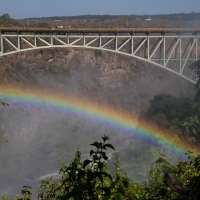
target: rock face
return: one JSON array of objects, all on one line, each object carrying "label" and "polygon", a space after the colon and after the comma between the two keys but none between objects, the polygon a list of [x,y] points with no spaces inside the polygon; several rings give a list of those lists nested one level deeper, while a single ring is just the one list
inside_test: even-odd
[{"label": "rock face", "polygon": [[[153,98],[156,94],[163,93],[169,93],[177,96],[181,95],[193,97],[196,91],[194,85],[171,73],[158,67],[136,59],[103,51],[82,49],[69,49],[61,48],[59,49],[37,50],[6,56],[1,58],[1,65],[0,74],[1,84],[13,83],[31,85],[42,87],[47,89],[50,88],[58,89],[71,92],[91,99],[96,103],[107,104],[125,112],[130,112],[136,115],[148,105],[149,100]],[[67,73],[67,78],[60,80],[60,76]]]}]

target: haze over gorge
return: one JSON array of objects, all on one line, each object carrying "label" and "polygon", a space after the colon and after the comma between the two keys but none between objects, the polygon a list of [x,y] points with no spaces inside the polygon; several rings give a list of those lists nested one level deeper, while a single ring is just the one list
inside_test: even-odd
[{"label": "haze over gorge", "polygon": [[[43,94],[62,95],[69,96],[79,100],[101,108],[107,110],[115,110],[116,113],[123,114],[137,119],[140,112],[148,106],[149,100],[158,94],[171,94],[177,96],[187,96],[193,98],[196,91],[194,85],[179,77],[167,71],[160,68],[138,60],[124,56],[97,50],[93,50],[70,48],[57,48],[53,49],[30,51],[2,57],[0,58],[1,66],[0,71],[1,89],[6,90],[10,88],[16,90],[16,94],[20,91],[28,91],[33,94],[41,90]],[[0,156],[1,162],[1,172],[0,191],[1,195],[14,196],[19,193],[23,185],[30,185],[35,192],[38,187],[38,183],[42,176],[48,175],[57,176],[59,167],[59,157],[62,152],[65,160],[69,162],[78,146],[83,153],[87,153],[90,148],[89,144],[98,139],[105,134],[110,136],[111,140],[115,146],[117,151],[123,152],[128,147],[130,151],[133,151],[133,157],[142,149],[142,138],[136,138],[128,131],[115,127],[110,124],[86,117],[77,112],[67,112],[56,109],[47,105],[42,107],[31,102],[18,102],[13,99],[7,107],[1,107],[1,112],[0,117],[1,125],[0,129],[6,137],[8,143],[1,146]],[[147,157],[135,166],[134,171],[126,167],[130,158],[122,162],[122,169],[131,175],[132,179],[137,181],[144,180],[147,176],[148,171],[161,151],[156,153],[156,147],[150,146]],[[142,164],[147,163],[146,167]],[[112,170],[112,164],[110,166]]]}]

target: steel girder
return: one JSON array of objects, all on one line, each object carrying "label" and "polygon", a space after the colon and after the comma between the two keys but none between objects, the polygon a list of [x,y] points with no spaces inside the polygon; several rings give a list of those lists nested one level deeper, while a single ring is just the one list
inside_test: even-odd
[{"label": "steel girder", "polygon": [[190,33],[178,34],[173,33],[165,34],[156,34],[158,33],[150,34],[113,34],[108,33],[106,34],[95,34],[90,33],[86,34],[82,33],[78,34],[77,33],[61,35],[49,34],[17,34],[0,34],[0,56],[3,56],[19,52],[38,49],[48,48],[63,47],[84,48],[109,51],[136,58],[150,63],[160,67],[178,75],[187,80],[195,84],[197,80],[195,73],[189,69],[191,63],[198,60],[200,55],[200,48],[199,44],[200,36],[198,32],[195,34]]}]

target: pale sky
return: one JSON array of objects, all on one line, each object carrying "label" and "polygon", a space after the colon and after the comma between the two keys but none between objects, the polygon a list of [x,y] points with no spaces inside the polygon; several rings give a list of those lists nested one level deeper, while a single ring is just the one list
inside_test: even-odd
[{"label": "pale sky", "polygon": [[197,13],[200,12],[200,0],[97,0],[37,0],[0,0],[0,15],[7,13],[13,18],[19,19],[33,17],[40,17],[63,16],[67,16],[88,15],[86,14],[96,15],[100,14],[101,15],[107,14],[114,15],[126,15],[135,14],[139,15],[148,14],[164,14],[185,13],[189,13],[193,12]]}]

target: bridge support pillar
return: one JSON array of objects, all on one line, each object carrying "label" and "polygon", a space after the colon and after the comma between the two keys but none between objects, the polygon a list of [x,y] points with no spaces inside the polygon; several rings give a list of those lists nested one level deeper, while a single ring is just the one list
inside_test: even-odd
[{"label": "bridge support pillar", "polygon": [[4,47],[3,36],[0,35],[1,39],[1,54],[5,53],[4,52]]},{"label": "bridge support pillar", "polygon": [[21,40],[19,36],[20,35],[17,36],[18,44],[17,49],[20,50],[21,48]]},{"label": "bridge support pillar", "polygon": [[133,36],[132,34],[131,36],[131,54],[133,54],[134,45]]},{"label": "bridge support pillar", "polygon": [[115,48],[114,46],[115,50],[117,50],[118,45],[117,44],[117,36],[115,34]]},{"label": "bridge support pillar", "polygon": [[147,34],[147,58],[149,61],[149,51],[150,53],[149,44],[149,38]]},{"label": "bridge support pillar", "polygon": [[165,36],[163,36],[163,66],[166,66],[166,43]]},{"label": "bridge support pillar", "polygon": [[101,34],[99,34],[99,47],[101,48],[102,45]]},{"label": "bridge support pillar", "polygon": [[51,34],[50,39],[50,44],[53,45],[53,39]]},{"label": "bridge support pillar", "polygon": [[83,44],[85,47],[85,34],[83,34]]},{"label": "bridge support pillar", "polygon": [[34,37],[34,46],[37,47],[37,39],[35,34]]},{"label": "bridge support pillar", "polygon": [[196,59],[197,61],[200,57],[200,55],[198,55],[198,38],[196,36],[196,50],[195,48],[196,52]]}]

